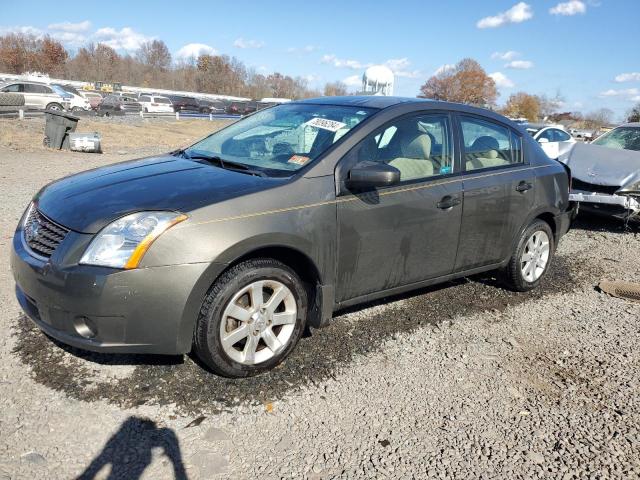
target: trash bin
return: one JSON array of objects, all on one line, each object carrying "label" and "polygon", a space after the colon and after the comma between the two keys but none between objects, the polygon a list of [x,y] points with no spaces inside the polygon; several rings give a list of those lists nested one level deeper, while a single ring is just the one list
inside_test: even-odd
[{"label": "trash bin", "polygon": [[64,148],[69,149],[69,141],[68,134],[76,130],[79,117],[61,111],[47,110],[45,112],[46,123],[45,126],[45,137],[43,141],[43,144],[48,147],[58,149]]}]

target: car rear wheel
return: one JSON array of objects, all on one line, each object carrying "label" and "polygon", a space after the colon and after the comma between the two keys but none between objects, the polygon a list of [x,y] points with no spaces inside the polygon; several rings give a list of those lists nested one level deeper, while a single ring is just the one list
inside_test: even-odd
[{"label": "car rear wheel", "polygon": [[307,289],[296,273],[283,263],[272,259],[264,258],[245,261],[233,267],[222,275],[212,286],[203,303],[195,330],[194,351],[199,359],[215,373],[229,377],[247,377],[271,369],[284,360],[295,347],[304,330],[307,314]]},{"label": "car rear wheel", "polygon": [[514,290],[523,292],[531,290],[537,287],[549,269],[554,253],[554,238],[551,228],[544,220],[536,219],[521,235],[517,248],[503,272],[503,278],[507,286]]},{"label": "car rear wheel", "polygon": [[72,112],[79,112],[83,110],[82,108],[76,106],[71,109]]},{"label": "car rear wheel", "polygon": [[48,110],[58,111],[62,111],[63,109],[62,105],[61,105],[57,103],[51,103],[46,106],[47,111]]}]

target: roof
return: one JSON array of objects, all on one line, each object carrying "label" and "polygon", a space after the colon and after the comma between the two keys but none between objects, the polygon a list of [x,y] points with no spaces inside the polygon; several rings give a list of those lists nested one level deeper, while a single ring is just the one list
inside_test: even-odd
[{"label": "roof", "polygon": [[326,105],[350,106],[376,108],[380,109],[403,103],[418,103],[427,102],[428,100],[416,98],[388,96],[365,95],[361,96],[331,96],[314,98],[297,101],[294,103],[302,103]]}]

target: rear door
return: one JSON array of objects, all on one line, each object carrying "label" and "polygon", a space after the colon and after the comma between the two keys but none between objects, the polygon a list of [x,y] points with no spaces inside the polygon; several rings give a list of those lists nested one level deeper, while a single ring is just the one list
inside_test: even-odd
[{"label": "rear door", "polygon": [[464,172],[463,176],[464,206],[462,214],[460,238],[455,270],[461,271],[498,263],[505,259],[510,253],[512,241],[533,206],[535,183],[535,172],[527,163],[523,156],[521,135],[507,125],[485,117],[469,115],[459,115],[460,147],[462,154]]},{"label": "rear door", "polygon": [[[452,273],[455,261],[462,208],[462,179],[455,175],[452,122],[449,113],[411,114],[392,121],[367,136],[342,159],[337,172],[342,181],[338,199],[338,236],[337,299],[342,301]],[[400,170],[401,180],[399,185],[367,191],[350,191],[343,187],[349,169],[361,162],[385,162]]]}]

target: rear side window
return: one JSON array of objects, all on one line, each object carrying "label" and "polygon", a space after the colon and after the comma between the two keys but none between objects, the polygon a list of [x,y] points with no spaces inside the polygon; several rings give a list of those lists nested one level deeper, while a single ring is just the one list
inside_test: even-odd
[{"label": "rear side window", "polygon": [[169,99],[160,97],[155,97],[154,100],[156,103],[163,104],[169,104],[171,103]]},{"label": "rear side window", "polygon": [[20,84],[14,84],[3,88],[2,91],[5,92],[20,93],[24,92],[24,85]]},{"label": "rear side window", "polygon": [[522,163],[523,159],[522,155],[521,138],[506,127],[488,120],[464,116],[460,118],[464,147],[463,158],[465,166],[465,170],[470,171]]},{"label": "rear side window", "polygon": [[150,102],[151,100],[149,96],[140,96],[139,99],[140,102]]}]

